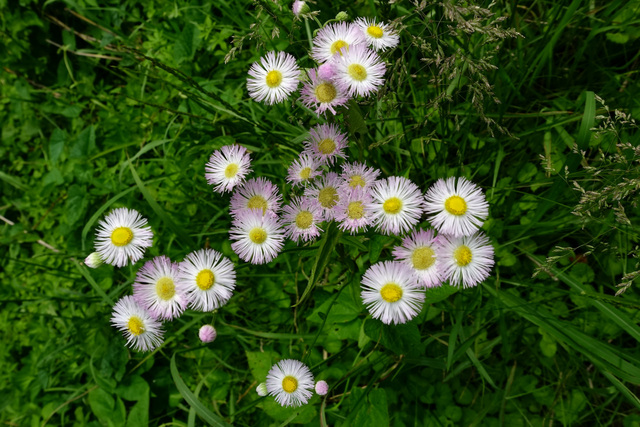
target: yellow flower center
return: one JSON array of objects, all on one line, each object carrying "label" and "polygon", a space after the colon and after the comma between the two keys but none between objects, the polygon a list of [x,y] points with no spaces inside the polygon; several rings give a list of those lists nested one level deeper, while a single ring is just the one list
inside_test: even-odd
[{"label": "yellow flower center", "polygon": [[322,83],[316,87],[314,92],[317,99],[322,103],[329,103],[333,101],[336,97],[337,93],[336,89],[334,85],[330,83]]},{"label": "yellow flower center", "polygon": [[162,277],[157,281],[156,286],[156,292],[159,298],[166,301],[171,299],[175,294],[175,287],[174,283],[172,279],[168,277]]},{"label": "yellow flower center", "polygon": [[310,177],[312,171],[310,167],[306,167],[302,169],[301,170],[299,174],[299,175],[302,180],[308,180]]},{"label": "yellow flower center", "polygon": [[[337,40],[332,44],[330,48],[331,52],[332,55],[340,51],[341,49],[346,47],[348,49],[349,46],[348,43],[342,40]],[[342,55],[342,52],[340,52],[340,55]]]},{"label": "yellow flower center", "polygon": [[262,196],[258,195],[254,195],[248,200],[247,204],[247,208],[252,209],[262,209],[263,213],[267,210],[268,206],[267,205],[267,201]]},{"label": "yellow flower center", "polygon": [[339,195],[338,197],[337,190],[333,187],[326,187],[319,191],[318,199],[321,206],[326,209],[330,209],[334,207],[339,200]]},{"label": "yellow flower center", "polygon": [[357,81],[362,81],[366,79],[367,77],[367,72],[366,70],[362,65],[358,64],[351,64],[347,69],[348,73],[351,77],[352,78]]},{"label": "yellow flower center", "polygon": [[336,145],[333,139],[329,138],[326,138],[319,143],[318,146],[319,151],[323,154],[328,155],[332,153],[333,153],[336,148]]},{"label": "yellow flower center", "polygon": [[249,231],[249,237],[252,242],[257,244],[261,244],[264,243],[267,238],[267,233],[263,228],[259,227],[256,227]]},{"label": "yellow flower center", "polygon": [[381,38],[383,35],[383,30],[378,26],[372,25],[367,28],[367,33],[372,37],[377,38]]},{"label": "yellow flower center", "polygon": [[365,182],[363,178],[359,175],[353,175],[350,180],[350,181],[349,185],[352,187],[361,186],[359,187],[364,187],[366,183]]},{"label": "yellow flower center", "polygon": [[128,244],[132,241],[133,237],[133,233],[131,229],[127,227],[119,227],[112,231],[111,238],[111,242],[116,246],[120,247],[124,246]]},{"label": "yellow flower center", "polygon": [[391,214],[395,214],[399,213],[402,208],[403,204],[401,200],[399,198],[395,197],[391,197],[385,201],[383,205],[383,209],[386,213]]},{"label": "yellow flower center", "polygon": [[413,268],[419,270],[423,270],[427,269],[432,266],[435,262],[435,253],[433,249],[429,247],[420,247],[413,252],[412,256],[412,260]]},{"label": "yellow flower center", "polygon": [[199,288],[204,291],[210,289],[213,285],[215,281],[215,275],[211,270],[207,269],[202,269],[198,274],[196,278],[196,283]]},{"label": "yellow flower center", "polygon": [[282,82],[283,78],[282,74],[280,71],[276,70],[271,70],[273,71],[268,72],[266,76],[266,83],[270,88],[274,88],[279,87]]},{"label": "yellow flower center", "polygon": [[401,287],[394,283],[389,283],[381,288],[380,292],[381,296],[386,302],[393,303],[401,299],[403,295],[403,291]]},{"label": "yellow flower center", "polygon": [[297,390],[298,386],[298,382],[296,378],[292,376],[286,376],[282,381],[282,387],[284,391],[288,393],[292,393]]},{"label": "yellow flower center", "polygon": [[465,214],[467,209],[467,205],[464,199],[458,196],[450,196],[445,202],[445,209],[451,214],[459,216]]},{"label": "yellow flower center", "polygon": [[239,168],[237,164],[233,163],[230,163],[226,168],[224,173],[226,178],[230,179],[234,177],[237,173]]},{"label": "yellow flower center", "polygon": [[464,245],[459,246],[454,252],[454,258],[459,267],[465,266],[469,264],[472,260],[472,253],[470,249]]},{"label": "yellow flower center", "polygon": [[137,336],[138,336],[145,332],[143,320],[136,316],[131,316],[129,319],[127,326],[132,335]]},{"label": "yellow flower center", "polygon": [[297,227],[303,229],[307,229],[312,225],[313,221],[313,215],[308,211],[300,211],[296,217],[295,222]]},{"label": "yellow flower center", "polygon": [[348,206],[347,213],[348,217],[351,219],[359,219],[363,217],[364,215],[364,209],[363,205],[361,201],[356,201],[354,202],[350,202]]}]

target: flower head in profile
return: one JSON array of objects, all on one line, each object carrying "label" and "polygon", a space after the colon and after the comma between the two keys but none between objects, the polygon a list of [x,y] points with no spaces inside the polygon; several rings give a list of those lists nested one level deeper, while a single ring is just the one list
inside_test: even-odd
[{"label": "flower head in profile", "polygon": [[354,23],[362,32],[369,45],[370,46],[377,51],[383,51],[389,48],[392,48],[398,45],[399,41],[399,35],[392,29],[390,25],[380,22],[376,22],[375,17],[374,19],[364,18],[358,18]]},{"label": "flower head in profile", "polygon": [[186,291],[190,302],[189,306],[198,311],[209,312],[225,305],[231,297],[236,283],[236,275],[233,263],[220,253],[212,249],[202,249],[189,253],[179,265],[179,283]]},{"label": "flower head in profile", "polygon": [[414,230],[411,235],[404,238],[401,245],[394,248],[393,255],[396,261],[402,262],[412,269],[420,284],[429,288],[440,286],[443,281],[442,274],[440,270],[441,259],[438,257],[439,247],[439,238],[435,236],[433,230]]},{"label": "flower head in profile", "polygon": [[229,232],[232,243],[231,247],[234,251],[243,261],[255,264],[264,264],[269,262],[276,258],[282,249],[284,242],[284,233],[278,217],[274,214],[269,212],[263,215],[261,209],[249,209],[239,213],[232,223],[232,227]]},{"label": "flower head in profile", "polygon": [[258,62],[253,63],[248,73],[250,77],[247,80],[247,86],[249,94],[252,98],[259,102],[263,101],[269,105],[281,102],[297,89],[300,81],[300,70],[293,56],[285,52],[277,52],[271,51]]},{"label": "flower head in profile", "polygon": [[339,193],[339,201],[336,208],[335,220],[339,223],[338,226],[342,231],[347,231],[352,234],[362,231],[371,223],[372,212],[371,197],[369,191],[359,187],[349,189],[341,189]]},{"label": "flower head in profile", "polygon": [[344,86],[350,96],[367,96],[378,91],[378,90],[384,83],[384,76],[386,69],[385,63],[381,59],[377,53],[370,49],[365,45],[358,45],[351,48],[346,52],[341,55],[335,55],[334,61],[336,65],[336,81]]},{"label": "flower head in profile", "polygon": [[266,381],[266,385],[269,395],[275,396],[276,401],[283,406],[290,406],[295,407],[305,405],[311,397],[314,386],[314,379],[313,375],[307,366],[299,361],[291,359],[285,359],[272,366],[267,376]]},{"label": "flower head in profile", "polygon": [[269,212],[276,214],[280,211],[282,201],[282,197],[279,192],[278,188],[270,181],[262,177],[247,180],[243,186],[235,189],[230,201],[231,205],[231,215],[235,218],[242,210],[253,209],[261,209],[263,214]]},{"label": "flower head in profile", "polygon": [[481,231],[470,236],[455,237],[444,235],[439,236],[441,245],[438,251],[437,255],[441,260],[441,271],[444,278],[453,286],[461,285],[466,288],[475,286],[485,280],[489,275],[494,263],[494,250],[487,237]]},{"label": "flower head in profile", "polygon": [[250,162],[250,158],[249,154],[245,148],[239,145],[227,145],[218,150],[214,151],[205,167],[205,177],[208,183],[214,187],[214,191],[221,193],[232,190],[237,185],[242,184],[247,174],[251,172]]},{"label": "flower head in profile", "polygon": [[423,200],[421,191],[414,183],[403,177],[397,177],[393,176],[386,179],[380,180],[374,184],[371,190],[372,200],[373,198],[372,220],[377,229],[384,234],[392,234],[396,235],[408,231],[417,224],[423,212],[422,205]]},{"label": "flower head in profile", "polygon": [[153,233],[147,223],[147,219],[142,217],[136,210],[125,208],[119,208],[113,210],[103,219],[99,222],[96,235],[95,248],[100,257],[105,263],[119,267],[126,266],[129,262],[133,264],[143,257],[145,249],[152,246]]},{"label": "flower head in profile", "polygon": [[351,24],[344,22],[330,24],[322,28],[313,39],[313,47],[311,52],[311,56],[317,63],[321,64],[327,62],[332,61],[335,54],[343,54],[349,50],[354,46],[359,45],[366,45],[366,40],[359,28]]},{"label": "flower head in profile", "polygon": [[285,205],[283,211],[283,221],[285,232],[285,236],[296,242],[301,240],[305,242],[313,239],[319,236],[321,230],[318,225],[323,220],[322,213],[322,209],[315,205],[312,201],[305,197],[297,197],[295,195],[289,205]]},{"label": "flower head in profile", "polygon": [[308,71],[309,80],[303,84],[300,100],[303,104],[310,109],[314,109],[318,116],[329,111],[334,115],[337,113],[336,108],[340,106],[346,106],[347,101],[350,99],[343,87],[335,81],[321,78],[315,68]]},{"label": "flower head in profile", "polygon": [[316,179],[314,183],[306,187],[304,195],[319,208],[321,209],[324,220],[328,221],[334,219],[336,212],[336,207],[339,201],[339,193],[338,191],[341,181],[337,173],[333,172],[327,172],[320,178]]},{"label": "flower head in profile", "polygon": [[346,133],[341,132],[338,126],[334,124],[318,125],[310,129],[308,138],[305,142],[305,148],[304,152],[310,154],[321,163],[327,165],[332,165],[337,158],[346,158],[344,151],[348,143]]},{"label": "flower head in profile", "polygon": [[305,185],[311,181],[317,176],[321,174],[320,167],[320,162],[307,153],[302,152],[297,159],[293,161],[288,170],[287,182],[288,181],[294,186]]},{"label": "flower head in profile", "polygon": [[112,312],[111,322],[113,326],[122,331],[127,341],[127,345],[133,348],[137,351],[149,351],[153,350],[161,345],[163,341],[163,333],[160,322],[152,317],[149,313],[137,304],[133,296],[125,296],[116,302]]},{"label": "flower head in profile", "polygon": [[178,283],[178,264],[173,262],[166,256],[162,255],[154,258],[146,262],[138,272],[133,287],[133,296],[137,303],[151,314],[155,318],[163,320],[171,320],[180,316],[187,307],[189,300],[185,289]]}]

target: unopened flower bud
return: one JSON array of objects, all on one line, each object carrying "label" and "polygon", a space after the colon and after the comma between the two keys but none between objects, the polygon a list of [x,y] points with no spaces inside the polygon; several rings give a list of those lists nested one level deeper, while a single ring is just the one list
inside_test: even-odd
[{"label": "unopened flower bud", "polygon": [[257,394],[262,397],[266,396],[268,393],[267,386],[266,388],[266,383],[263,382],[258,385],[256,389]]},{"label": "unopened flower bud", "polygon": [[310,12],[310,8],[306,3],[305,1],[296,0],[293,4],[292,9],[294,15],[298,17],[302,14],[306,14]]},{"label": "unopened flower bud", "polygon": [[101,266],[104,262],[100,256],[99,252],[94,252],[87,256],[84,261],[85,265],[91,268],[97,268]]},{"label": "unopened flower bud", "polygon": [[329,389],[329,387],[326,381],[322,380],[317,382],[315,386],[315,390],[317,394],[323,396],[327,394]]},{"label": "unopened flower bud", "polygon": [[336,15],[335,20],[340,21],[345,21],[349,19],[349,16],[347,12],[343,11],[341,11]]},{"label": "unopened flower bud", "polygon": [[217,333],[214,327],[210,325],[207,324],[202,326],[199,331],[199,336],[200,340],[204,343],[208,343],[212,342],[216,339],[217,335]]}]

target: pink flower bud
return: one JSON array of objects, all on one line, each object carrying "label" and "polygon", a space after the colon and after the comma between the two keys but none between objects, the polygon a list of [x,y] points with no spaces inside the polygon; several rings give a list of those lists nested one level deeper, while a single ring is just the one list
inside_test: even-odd
[{"label": "pink flower bud", "polygon": [[207,324],[202,326],[199,331],[199,337],[202,342],[207,343],[213,342],[216,339],[217,333],[213,326]]},{"label": "pink flower bud", "polygon": [[329,389],[329,387],[326,381],[322,380],[317,382],[315,386],[315,390],[317,394],[323,396],[327,394]]},{"label": "pink flower bud", "polygon": [[320,65],[318,69],[318,76],[323,80],[331,80],[334,78],[335,74],[335,68],[333,64],[329,63],[325,63],[325,64]]}]

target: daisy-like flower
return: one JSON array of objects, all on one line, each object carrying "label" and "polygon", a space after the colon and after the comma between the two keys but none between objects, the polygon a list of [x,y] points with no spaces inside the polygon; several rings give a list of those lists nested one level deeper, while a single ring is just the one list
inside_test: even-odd
[{"label": "daisy-like flower", "polygon": [[340,56],[336,55],[334,59],[336,66],[336,80],[344,86],[350,96],[367,96],[372,93],[377,92],[380,86],[384,84],[384,75],[386,70],[386,66],[377,53],[371,50],[365,45],[358,45],[351,48]]},{"label": "daisy-like flower", "polygon": [[317,176],[321,174],[320,167],[320,162],[307,153],[302,152],[299,157],[299,158],[293,161],[288,170],[287,182],[288,181],[294,186],[307,184]]},{"label": "daisy-like flower", "polygon": [[300,100],[306,107],[314,109],[318,116],[329,110],[332,114],[336,114],[335,108],[346,104],[349,98],[346,92],[342,86],[333,80],[325,79],[320,78],[319,73],[314,69],[308,70],[309,81],[304,83],[301,92]]},{"label": "daisy-like flower", "polygon": [[333,60],[335,54],[343,54],[356,45],[366,45],[366,40],[360,29],[354,25],[342,22],[327,25],[319,31],[313,41],[311,56],[316,62],[321,64]]},{"label": "daisy-like flower", "polygon": [[245,147],[238,145],[223,146],[220,150],[214,151],[205,167],[205,177],[208,183],[214,186],[214,191],[221,193],[232,190],[237,185],[242,184],[246,175],[251,172],[250,161],[250,157]]},{"label": "daisy-like flower", "polygon": [[409,236],[404,238],[401,245],[394,248],[393,255],[396,261],[402,262],[411,268],[414,274],[418,279],[420,284],[428,288],[436,287],[441,285],[443,281],[442,274],[440,270],[441,261],[438,256],[439,248],[439,238],[434,236],[433,230],[416,230]]},{"label": "daisy-like flower", "polygon": [[305,152],[310,154],[322,163],[331,166],[336,158],[346,158],[344,150],[348,143],[346,133],[341,133],[338,126],[334,124],[326,124],[316,126],[310,129],[309,134],[309,138],[305,142]]},{"label": "daisy-like flower", "polygon": [[147,223],[147,219],[142,217],[136,210],[125,208],[119,208],[110,212],[104,219],[99,222],[96,236],[95,247],[96,251],[105,263],[119,267],[123,267],[129,262],[134,263],[143,257],[145,249],[152,245],[153,233]]},{"label": "daisy-like flower", "polygon": [[487,237],[483,233],[479,232],[469,236],[456,237],[444,235],[439,236],[441,245],[437,254],[441,261],[441,270],[445,280],[449,279],[449,283],[453,286],[462,284],[463,288],[473,287],[480,283],[488,277],[494,264],[494,250]]},{"label": "daisy-like flower", "polygon": [[339,195],[338,190],[341,181],[337,173],[333,172],[328,172],[305,189],[304,195],[316,205],[317,207],[321,209],[324,220],[330,221],[336,216],[336,206],[339,201]]},{"label": "daisy-like flower", "polygon": [[377,51],[382,51],[397,46],[399,42],[399,36],[389,25],[381,22],[376,22],[375,17],[374,19],[364,18],[359,18],[353,23],[361,30],[369,45],[373,47]]},{"label": "daisy-like flower", "polygon": [[260,209],[251,209],[240,212],[233,222],[230,231],[230,239],[235,242],[230,245],[235,253],[244,261],[254,264],[262,264],[270,262],[277,257],[284,244],[284,236],[282,228],[277,216],[271,213],[263,215]]},{"label": "daisy-like flower", "polygon": [[232,296],[236,281],[236,273],[232,262],[220,253],[212,249],[201,249],[187,255],[179,265],[179,284],[186,290],[190,307],[199,311],[208,312],[225,305]]},{"label": "daisy-like flower", "polygon": [[127,345],[133,348],[137,351],[150,351],[161,345],[163,341],[162,331],[160,322],[152,317],[149,313],[137,304],[133,296],[125,296],[116,302],[112,312],[111,322],[113,326],[122,331],[127,341]]},{"label": "daisy-like flower", "polygon": [[425,194],[424,211],[430,215],[428,219],[438,232],[457,237],[471,235],[479,229],[488,215],[488,204],[482,190],[475,184],[462,177],[451,177],[445,180],[440,178]]},{"label": "daisy-like flower", "polygon": [[308,5],[307,5],[305,1],[297,0],[295,0],[292,6],[292,10],[293,14],[297,17],[300,17],[301,14],[309,13],[310,9]]},{"label": "daisy-like flower", "polygon": [[321,229],[317,226],[323,220],[322,211],[323,210],[306,197],[293,197],[291,203],[283,208],[283,221],[285,232],[285,236],[289,238],[297,243],[301,240],[307,242],[319,236]]},{"label": "daisy-like flower", "polygon": [[421,191],[414,183],[403,177],[397,177],[393,176],[375,183],[371,190],[373,202],[372,222],[384,234],[399,234],[408,231],[416,225],[423,213],[422,206],[423,201]]},{"label": "daisy-like flower", "polygon": [[188,299],[185,289],[178,283],[178,264],[172,262],[168,257],[163,255],[146,262],[142,268],[138,271],[133,287],[133,296],[137,303],[146,310],[154,317],[161,320],[171,320],[180,316],[187,307]]},{"label": "daisy-like flower", "polygon": [[379,319],[386,324],[403,324],[417,316],[420,312],[425,298],[424,292],[409,267],[402,263],[386,261],[374,264],[366,271],[362,279],[362,287],[361,297],[373,318]]},{"label": "daisy-like flower", "polygon": [[368,226],[371,222],[372,211],[371,198],[369,191],[359,187],[351,189],[343,189],[339,190],[339,202],[336,208],[335,220],[339,222],[338,227],[343,231],[349,231],[350,234],[353,234]]},{"label": "daisy-like flower", "polygon": [[308,367],[300,361],[290,359],[286,359],[279,362],[272,367],[266,377],[266,385],[269,395],[275,396],[276,401],[283,406],[288,406],[297,407],[307,403],[311,397],[314,386],[314,378]]},{"label": "daisy-like flower", "polygon": [[259,102],[264,100],[266,104],[270,105],[281,102],[297,89],[300,79],[300,70],[293,56],[285,52],[276,52],[272,51],[260,59],[260,63],[256,62],[253,63],[248,73],[250,77],[247,80],[247,86],[249,94],[252,98]]},{"label": "daisy-like flower", "polygon": [[380,173],[379,170],[369,167],[365,164],[355,162],[357,163],[348,163],[342,165],[342,172],[340,176],[343,182],[341,185],[342,188],[351,188],[360,187],[364,189],[368,189],[372,187]]},{"label": "daisy-like flower", "polygon": [[280,210],[282,199],[277,187],[270,181],[262,177],[247,180],[243,186],[235,189],[230,201],[231,207],[231,215],[235,217],[243,210],[252,209],[261,209],[263,213],[270,212],[277,214]]}]

